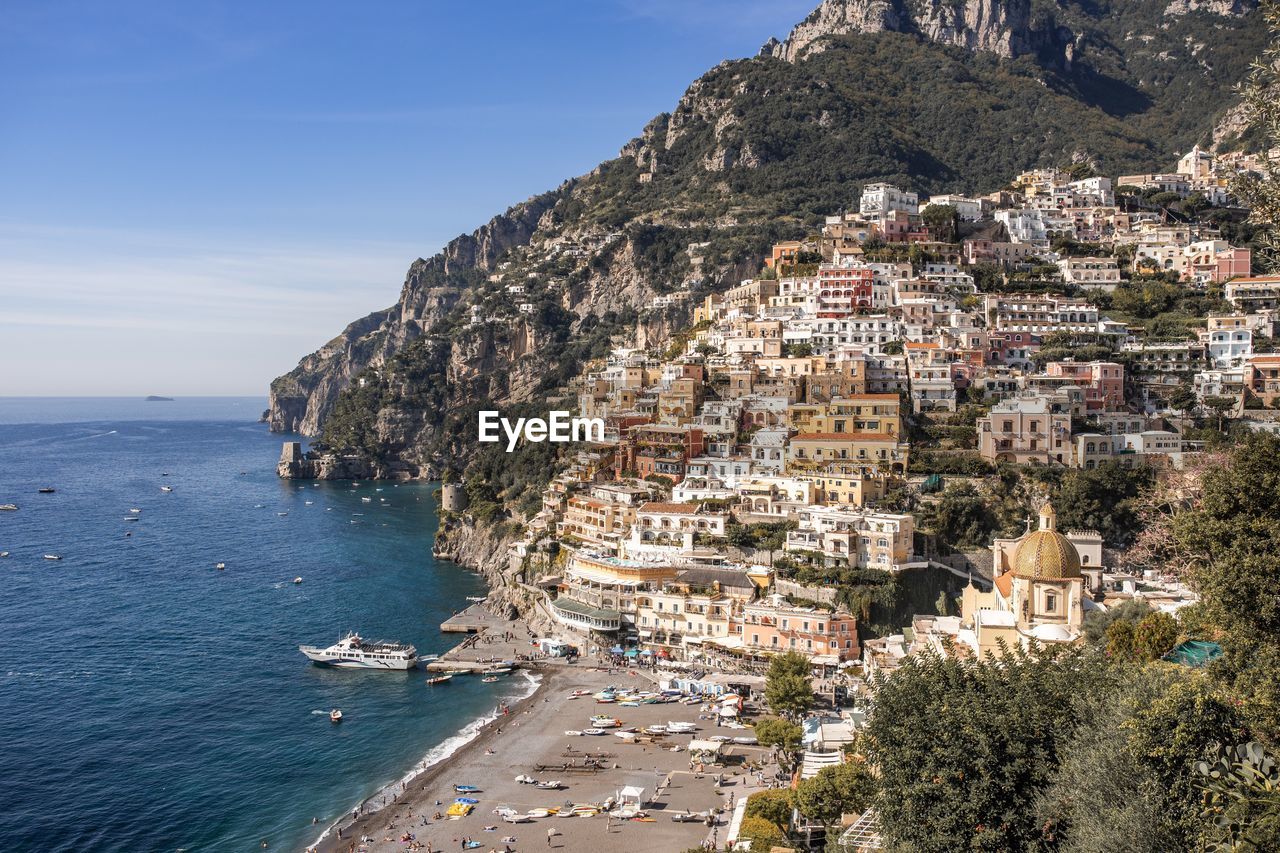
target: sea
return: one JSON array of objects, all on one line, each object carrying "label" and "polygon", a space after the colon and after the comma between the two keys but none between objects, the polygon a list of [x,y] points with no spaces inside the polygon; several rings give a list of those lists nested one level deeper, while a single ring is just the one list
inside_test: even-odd
[{"label": "sea", "polygon": [[[114,398],[0,398],[0,502],[20,506],[0,516],[0,621],[0,850],[201,851],[302,850],[362,802],[378,806],[386,790],[423,765],[447,759],[499,706],[531,693],[532,681],[518,674],[491,685],[466,677],[432,688],[421,670],[398,673],[333,670],[310,664],[297,649],[299,644],[329,645],[350,629],[368,637],[413,642],[421,654],[444,652],[460,638],[439,632],[439,623],[486,591],[479,576],[430,554],[437,518],[433,484],[284,481],[274,473],[282,442],[302,437],[269,433],[259,420],[267,402],[260,398],[179,398],[169,402]],[[332,708],[342,709],[344,722],[330,723]]]}]

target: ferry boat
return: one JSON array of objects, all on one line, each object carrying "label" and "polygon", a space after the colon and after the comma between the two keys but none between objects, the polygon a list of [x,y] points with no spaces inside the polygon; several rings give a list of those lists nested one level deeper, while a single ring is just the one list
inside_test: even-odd
[{"label": "ferry boat", "polygon": [[366,641],[353,631],[335,644],[326,648],[310,646],[299,646],[299,650],[315,663],[342,668],[361,668],[391,670],[407,670],[413,668],[417,663],[416,648],[408,644],[379,641]]}]

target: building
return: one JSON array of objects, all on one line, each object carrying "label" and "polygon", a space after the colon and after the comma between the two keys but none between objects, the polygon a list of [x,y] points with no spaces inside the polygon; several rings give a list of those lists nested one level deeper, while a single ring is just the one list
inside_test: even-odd
[{"label": "building", "polygon": [[1039,528],[1011,541],[995,545],[997,574],[991,592],[982,592],[972,585],[963,592],[961,626],[971,630],[976,653],[1000,655],[1017,648],[1030,649],[1036,646],[1079,642],[1082,637],[1086,602],[1081,556],[1072,540],[1056,530],[1056,514],[1048,503],[1039,513]]},{"label": "building", "polygon": [[1238,309],[1247,313],[1280,307],[1280,275],[1257,276],[1237,278],[1227,282],[1224,288],[1224,297]]},{"label": "building", "polygon": [[1070,460],[1071,413],[1065,406],[1046,395],[1038,394],[1033,396],[1003,400],[995,405],[989,414],[977,421],[979,452],[982,458],[990,462],[1010,462],[1021,464],[1068,465]]},{"label": "building", "polygon": [[1069,257],[1058,260],[1057,265],[1065,282],[1083,287],[1099,288],[1109,291],[1114,289],[1120,282],[1120,274],[1118,264],[1114,258],[1085,257]]},{"label": "building", "polygon": [[905,191],[888,183],[873,183],[865,187],[860,198],[859,209],[862,217],[881,217],[895,211],[916,215],[919,211],[919,201],[917,193]]}]

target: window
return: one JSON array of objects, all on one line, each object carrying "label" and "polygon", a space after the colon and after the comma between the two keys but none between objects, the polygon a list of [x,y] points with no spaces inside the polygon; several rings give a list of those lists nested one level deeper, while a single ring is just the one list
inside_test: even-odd
[{"label": "window", "polygon": [[1053,592],[1047,592],[1045,595],[1045,613],[1056,613],[1058,605],[1058,595]]}]

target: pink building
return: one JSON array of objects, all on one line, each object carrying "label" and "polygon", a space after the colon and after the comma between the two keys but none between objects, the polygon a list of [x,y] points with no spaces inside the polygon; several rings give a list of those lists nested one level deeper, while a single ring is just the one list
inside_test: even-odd
[{"label": "pink building", "polygon": [[1046,363],[1045,375],[1051,378],[1064,380],[1084,389],[1086,408],[1090,411],[1108,411],[1123,408],[1125,401],[1124,389],[1125,373],[1124,366],[1118,363],[1097,361],[1087,362],[1059,361]]}]

